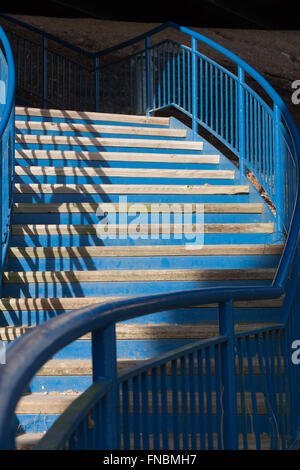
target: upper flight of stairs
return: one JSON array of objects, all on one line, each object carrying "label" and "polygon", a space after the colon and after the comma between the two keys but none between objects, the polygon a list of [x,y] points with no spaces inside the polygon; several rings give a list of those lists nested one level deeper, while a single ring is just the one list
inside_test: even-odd
[{"label": "upper flight of stairs", "polygon": [[[190,131],[173,118],[115,115],[66,111],[16,108],[16,165],[14,217],[7,264],[3,277],[3,297],[0,301],[2,312],[0,334],[3,341],[11,341],[31,327],[59,314],[90,304],[115,298],[202,287],[271,283],[283,247],[274,231],[274,220],[271,212],[264,201],[248,180],[240,182],[237,168],[205,140],[192,141]],[[45,431],[70,401],[91,384],[90,339],[89,334],[60,351],[31,382],[27,395],[22,398],[17,410],[20,431],[28,434],[27,441]],[[217,336],[217,307],[213,304],[160,313],[119,324],[117,328],[117,352],[121,368],[200,338]],[[167,218],[157,216],[159,210],[167,214],[166,205],[152,211],[157,225],[155,238],[150,237],[149,213],[154,204],[188,204],[190,232],[199,221],[196,215],[197,205],[203,204],[204,218],[204,245],[186,247],[186,240],[176,237],[177,217],[171,213],[171,239],[163,235]],[[283,299],[270,301],[235,302],[234,309],[238,332],[277,321]],[[135,215],[127,215],[128,210],[141,212],[140,231],[145,238],[98,239],[97,226],[101,217],[97,211],[101,203],[102,212],[114,210],[113,225],[117,234],[124,234]],[[262,408],[261,430],[267,428],[267,419]],[[127,198],[127,205],[118,206],[120,196]]]}]

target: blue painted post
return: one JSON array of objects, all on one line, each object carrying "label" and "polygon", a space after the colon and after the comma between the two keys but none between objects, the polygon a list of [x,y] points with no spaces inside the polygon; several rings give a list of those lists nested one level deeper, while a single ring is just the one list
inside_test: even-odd
[{"label": "blue painted post", "polygon": [[47,108],[47,39],[43,34],[43,108]]},{"label": "blue painted post", "polygon": [[239,115],[238,119],[239,121],[239,140],[238,138],[239,146],[239,159],[240,177],[241,182],[245,174],[245,163],[246,153],[245,120],[245,105],[244,92],[245,74],[243,69],[240,65],[238,68],[238,86],[239,94],[238,92]]},{"label": "blue painted post", "polygon": [[152,104],[151,101],[152,101],[151,96],[152,96],[151,83],[151,71],[150,44],[151,46],[150,40],[150,36],[146,36],[145,40],[146,60],[146,116],[150,115],[150,112]]},{"label": "blue painted post", "polygon": [[198,92],[197,61],[197,57],[196,53],[197,49],[197,41],[193,36],[192,38],[191,44],[192,50],[192,124],[193,136],[193,140],[195,140],[198,133],[198,126],[197,122],[198,114]]},{"label": "blue painted post", "polygon": [[234,330],[233,307],[233,299],[219,304],[219,335],[227,337],[227,342],[221,346],[221,372],[223,388],[223,397],[222,401],[223,409],[223,442],[225,450],[234,450],[238,448],[237,408],[236,391],[235,357],[234,346]]},{"label": "blue painted post", "polygon": [[273,107],[274,117],[274,180],[275,203],[276,211],[276,226],[277,238],[278,240],[283,230],[283,222],[282,218],[284,211],[284,176],[285,172],[284,163],[281,153],[281,143],[280,132],[281,116],[281,112],[278,106],[274,102],[274,109]]},{"label": "blue painted post", "polygon": [[100,99],[99,80],[99,57],[95,57],[95,66],[94,64],[95,70],[95,111],[98,112],[100,111]]},{"label": "blue painted post", "polygon": [[103,380],[110,380],[112,384],[111,390],[106,394],[101,423],[96,423],[96,425],[101,431],[99,437],[99,448],[105,450],[115,450],[120,448],[119,443],[119,400],[117,376],[116,341],[115,324],[112,324],[104,329],[94,330],[92,333],[92,352],[93,374],[93,383]]}]

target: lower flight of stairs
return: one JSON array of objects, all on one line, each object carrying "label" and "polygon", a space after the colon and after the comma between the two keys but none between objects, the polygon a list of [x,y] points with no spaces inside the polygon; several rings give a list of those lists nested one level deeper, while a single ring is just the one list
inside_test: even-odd
[{"label": "lower flight of stairs", "polygon": [[[6,270],[3,276],[2,316],[0,332],[2,341],[11,341],[30,328],[52,317],[82,306],[111,299],[200,287],[242,285],[271,284],[284,245],[274,230],[273,215],[260,195],[247,180],[241,181],[234,165],[205,141],[192,141],[190,131],[173,118],[117,115],[16,108],[16,169],[14,217]],[[91,384],[91,350],[89,334],[59,352],[32,380],[17,409],[20,448],[28,448],[47,430],[68,404]],[[122,323],[117,326],[117,352],[120,368],[128,367],[155,355],[199,339],[217,336],[217,306],[213,304],[164,312]],[[281,299],[269,301],[235,302],[234,309],[237,332],[276,322],[282,303]],[[168,219],[168,204],[176,204],[175,213],[186,204],[188,235],[203,221],[203,235],[199,236],[200,244],[191,238],[177,238],[178,220],[173,212]],[[99,220],[109,211],[116,238],[100,239],[97,235]],[[258,398],[262,437],[265,447],[269,446],[268,419],[259,388]],[[133,237],[122,237],[135,218],[138,224]],[[169,220],[171,225],[171,236],[166,236],[165,230]],[[153,230],[152,219],[156,223],[155,236],[149,237]],[[197,217],[200,204],[204,215]],[[121,196],[124,205],[118,204]]]}]

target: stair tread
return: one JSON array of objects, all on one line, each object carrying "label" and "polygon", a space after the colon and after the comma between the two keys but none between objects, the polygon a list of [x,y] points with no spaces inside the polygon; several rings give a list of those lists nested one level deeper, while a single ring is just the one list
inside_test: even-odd
[{"label": "stair tread", "polygon": [[54,109],[47,109],[16,106],[15,111],[16,116],[20,115],[23,116],[33,116],[48,117],[70,119],[93,120],[118,122],[116,121],[125,122],[130,122],[154,124],[166,125],[170,125],[170,118],[166,117],[150,116],[143,116],[127,114],[121,114],[105,113],[85,111],[64,110]]},{"label": "stair tread", "polygon": [[[114,297],[106,296],[108,297],[101,296],[103,297],[78,297],[46,298],[4,298],[0,299],[0,309],[5,310],[33,310],[40,309],[49,310],[53,309],[62,310],[66,309],[69,310],[81,308],[90,305],[110,301],[121,300],[126,297]],[[262,300],[234,301],[234,308],[281,308],[283,301],[283,297],[276,299]],[[214,303],[209,304],[204,304],[199,307],[201,308],[216,308],[218,304]]]},{"label": "stair tread", "polygon": [[[16,408],[16,414],[61,414],[76,398],[80,397],[81,393],[72,391],[68,392],[64,392],[36,393],[22,396]],[[263,392],[256,392],[256,402],[258,414],[266,414],[266,408],[264,396]],[[251,392],[245,392],[246,411],[247,415],[252,413],[252,403]],[[167,391],[168,412],[172,413],[172,393]],[[211,392],[212,402],[212,409],[213,413],[216,413],[216,392]],[[241,395],[238,391],[237,396],[237,403],[238,413],[241,414]],[[179,414],[181,411],[181,402],[180,398],[181,392],[178,392],[179,400]],[[206,411],[206,391],[203,394],[205,408],[204,411]],[[133,404],[132,395],[130,393],[130,407],[132,410]],[[152,410],[152,403],[150,400],[149,407],[149,414]],[[149,391],[149,398],[151,394]]]},{"label": "stair tread", "polygon": [[[268,223],[263,222],[259,223],[231,223],[185,224],[159,224],[155,225],[149,224],[138,224],[135,231],[142,234],[159,233],[167,231],[166,233],[199,233],[273,233],[274,229],[274,223]],[[102,234],[102,228],[107,226],[104,224],[44,224],[14,224],[12,227],[12,235],[24,235],[28,234],[35,235],[52,235],[85,234],[94,234],[98,233]],[[110,233],[130,234],[133,226],[129,224],[109,224]]]},{"label": "stair tread", "polygon": [[[19,450],[29,450],[37,444],[44,435],[44,433],[27,433],[29,434],[16,435],[16,448]],[[270,449],[271,443],[271,436],[265,433],[262,435],[260,435],[260,439],[261,449],[267,450]],[[256,439],[255,434],[251,433],[247,433],[247,438],[248,450],[256,450]],[[215,433],[213,433],[213,446],[215,449],[219,449],[219,436]],[[239,448],[243,450],[244,446],[243,443],[244,435],[240,433],[239,436]],[[149,434],[149,451],[154,447],[153,438],[153,434]],[[169,443],[168,448],[171,449],[173,448],[173,436],[170,432],[169,437]],[[130,437],[131,448],[134,449],[134,437],[132,433]],[[160,449],[163,449],[162,441],[160,438]],[[200,443],[198,443],[197,449],[201,450],[200,449]],[[201,435],[197,432],[196,435],[198,437]],[[181,448],[184,449],[184,446]]]},{"label": "stair tread", "polygon": [[123,134],[146,135],[160,136],[181,137],[186,137],[187,131],[184,129],[174,129],[167,127],[146,127],[138,126],[140,127],[116,125],[105,125],[89,123],[75,123],[40,121],[20,121],[16,120],[15,125],[16,129],[29,130],[49,131],[74,132],[104,133],[111,134]]},{"label": "stair tread", "polygon": [[190,155],[192,154],[152,153],[117,152],[97,152],[66,150],[44,150],[22,149],[16,149],[15,154],[16,158],[47,159],[53,160],[57,159],[87,161],[115,161],[148,162],[155,163],[153,162],[181,163],[185,164],[189,163],[206,164],[204,163],[214,164],[218,164],[220,159],[219,155],[207,154],[209,155],[198,154]]},{"label": "stair tread", "polygon": [[[219,336],[219,330],[217,322],[210,322],[196,325],[194,324],[158,324],[143,325],[139,324],[126,324],[120,323],[116,325],[116,334],[117,340],[169,340],[173,339],[182,340],[197,340],[210,338]],[[34,327],[29,326],[15,327],[10,326],[8,327],[0,327],[0,339],[3,341],[11,341],[15,339],[29,331]],[[267,326],[273,326],[273,324],[265,323],[246,323],[237,323],[234,330],[238,333],[263,328]],[[91,334],[88,333],[77,339],[83,341],[91,341]]]},{"label": "stair tread", "polygon": [[9,257],[23,258],[44,257],[50,258],[83,257],[123,257],[130,256],[134,257],[143,256],[212,256],[253,255],[278,255],[282,253],[283,249],[283,245],[275,244],[266,245],[260,244],[244,244],[240,245],[204,245],[191,250],[184,245],[150,245],[141,246],[137,245],[133,246],[107,246],[53,247],[10,247],[8,250]]},{"label": "stair tread", "polygon": [[62,283],[79,282],[148,282],[171,281],[179,282],[186,281],[251,280],[272,280],[276,272],[275,268],[253,268],[249,269],[177,269],[133,270],[116,270],[62,271],[36,271],[32,272],[20,271],[9,271],[3,272],[3,283],[29,283],[44,282],[49,283],[58,282]]},{"label": "stair tread", "polygon": [[87,194],[167,194],[180,195],[184,194],[195,195],[224,195],[245,194],[249,194],[249,185],[211,185],[207,184],[199,185],[146,185],[106,184],[21,184],[15,184],[15,192],[26,194],[40,193],[59,194],[72,194],[76,193]]},{"label": "stair tread", "polygon": [[92,177],[111,176],[120,177],[143,178],[177,178],[182,179],[186,178],[203,179],[234,179],[234,170],[189,170],[167,169],[160,169],[159,172],[155,169],[113,168],[101,168],[87,167],[83,168],[79,167],[51,167],[47,166],[43,167],[39,166],[15,166],[16,175],[51,176],[63,176]]},{"label": "stair tread", "polygon": [[50,145],[71,145],[75,146],[82,145],[115,147],[144,148],[150,148],[154,149],[158,148],[192,150],[203,150],[203,142],[184,140],[161,140],[137,138],[117,138],[93,137],[71,136],[49,135],[17,134],[15,136],[15,142],[19,144],[26,143]]},{"label": "stair tread", "polygon": [[[129,204],[109,203],[78,203],[71,202],[67,203],[14,203],[14,213],[83,213],[96,213],[97,209],[101,209],[103,212],[110,211],[113,207],[116,212],[129,212],[132,208],[133,202]],[[261,213],[263,209],[263,203],[203,203],[203,211],[206,213]],[[184,207],[185,212],[196,212],[200,206],[195,203],[186,204],[185,202],[177,203],[171,208],[173,212],[181,212]],[[139,206],[139,212],[149,212],[154,211],[154,203],[144,203]],[[163,204],[159,203],[158,208],[161,213],[165,212],[169,213],[170,209]]]}]

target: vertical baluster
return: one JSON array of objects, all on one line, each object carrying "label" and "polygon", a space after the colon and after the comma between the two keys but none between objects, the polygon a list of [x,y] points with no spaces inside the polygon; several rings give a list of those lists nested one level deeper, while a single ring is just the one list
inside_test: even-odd
[{"label": "vertical baluster", "polygon": [[167,376],[166,365],[162,365],[160,368],[160,379],[161,401],[161,420],[162,442],[162,448],[165,450],[169,449],[168,428],[168,409],[167,396],[168,392],[167,385]]},{"label": "vertical baluster", "polygon": [[[270,448],[274,450],[274,446],[273,442],[274,438],[273,429],[273,419],[272,406],[270,400],[270,396],[267,383],[268,377],[266,377],[267,373],[266,369],[267,365],[267,358],[265,358],[265,362],[264,364],[262,348],[263,350],[265,347],[264,343],[265,339],[264,335],[255,335],[255,344],[258,356],[258,360],[260,373],[261,379],[262,377],[263,387],[264,401],[266,412],[269,418],[271,424],[271,428],[270,432],[271,436],[271,444]],[[263,347],[261,346],[263,342]]]},{"label": "vertical baluster", "polygon": [[[240,176],[241,180],[245,174],[245,124],[246,126],[245,117],[245,99],[244,92],[245,74],[243,69],[240,65],[238,68],[238,102],[239,108],[238,119],[239,125],[238,132],[236,129],[236,136],[238,133],[238,140],[236,140],[236,147],[239,146],[239,162]],[[236,117],[237,120],[237,114]]]},{"label": "vertical baluster", "polygon": [[[152,425],[153,437],[153,446],[155,450],[160,449],[160,418],[159,411],[160,413],[159,405],[160,407],[158,391],[159,390],[158,385],[158,368],[152,369],[151,380],[152,402],[152,413],[153,421]],[[143,419],[144,421],[144,414]],[[149,447],[149,442],[148,445]]]},{"label": "vertical baluster", "polygon": [[263,168],[262,165],[262,148],[261,123],[261,106],[259,102],[257,102],[258,114],[258,178],[260,182],[262,179]]},{"label": "vertical baluster", "polygon": [[230,78],[230,142],[232,147],[234,147],[234,139],[233,122],[233,80],[231,76]]},{"label": "vertical baluster", "polygon": [[283,220],[282,222],[284,211],[284,195],[282,189],[284,186],[283,176],[284,174],[284,169],[282,163],[282,150],[280,130],[281,118],[281,113],[280,109],[278,105],[274,104],[274,169],[274,182],[275,196],[276,218],[276,228],[278,233],[281,233],[283,228]]},{"label": "vertical baluster", "polygon": [[244,366],[243,357],[244,359],[243,348],[243,341],[240,337],[237,342],[238,369],[240,389],[240,395],[241,415],[242,427],[243,449],[248,450],[247,427],[247,413],[246,406],[245,391],[246,387],[245,383]]},{"label": "vertical baluster", "polygon": [[185,450],[189,449],[189,429],[188,422],[189,424],[188,414],[187,391],[187,381],[186,362],[186,358],[184,355],[180,360],[181,383],[181,406],[182,428],[182,445]]},{"label": "vertical baluster", "polygon": [[92,353],[93,375],[93,383],[96,383],[104,379],[111,381],[111,387],[104,397],[105,406],[103,410],[102,423],[96,423],[102,431],[102,437],[100,440],[98,449],[118,449],[120,441],[119,428],[119,389],[117,375],[116,344],[115,324],[111,324],[103,329],[92,331]]},{"label": "vertical baluster", "polygon": [[197,447],[197,435],[196,418],[199,419],[197,415],[196,404],[195,369],[195,360],[196,358],[195,353],[191,353],[188,357],[189,379],[189,385],[190,407],[190,422],[191,444],[191,449],[196,451]]},{"label": "vertical baluster", "polygon": [[123,425],[121,431],[123,431],[123,446],[124,450],[130,450],[131,448],[130,438],[131,430],[131,424],[130,401],[130,391],[129,380],[126,380],[122,385],[122,403],[123,407],[122,422]]},{"label": "vertical baluster", "polygon": [[221,352],[220,345],[218,344],[214,346],[213,345],[212,350],[214,361],[215,371],[214,369],[215,377],[216,401],[217,426],[217,449],[222,451],[223,447],[222,421],[222,393],[221,370]]},{"label": "vertical baluster", "polygon": [[140,401],[141,397],[140,382],[140,375],[135,375],[137,376],[134,376],[132,381],[133,387],[133,422],[134,446],[134,450],[140,450],[141,448],[140,436],[141,424],[141,410]]},{"label": "vertical baluster", "polygon": [[192,120],[193,138],[195,141],[198,131],[198,86],[197,63],[197,41],[193,36],[192,38],[192,45],[191,43],[192,49]]},{"label": "vertical baluster", "polygon": [[245,340],[247,359],[248,372],[249,378],[249,384],[251,397],[252,411],[252,417],[254,432],[255,434],[256,450],[261,450],[261,443],[259,431],[258,422],[257,402],[255,388],[254,379],[254,375],[251,350],[250,337],[246,335]]},{"label": "vertical baluster", "polygon": [[252,168],[254,168],[254,151],[253,132],[253,99],[252,95],[249,95],[250,103],[249,102],[250,112],[250,151],[250,155],[249,157]]},{"label": "vertical baluster", "polygon": [[224,137],[224,129],[223,118],[224,108],[223,89],[224,75],[221,69],[220,72],[220,134],[223,139]]},{"label": "vertical baluster", "polygon": [[210,80],[210,127],[213,131],[214,112],[214,108],[213,89],[213,66],[211,62],[210,64],[209,70]]},{"label": "vertical baluster", "polygon": [[153,109],[156,109],[156,69],[157,65],[156,54],[156,48],[153,47],[152,51],[152,83],[152,97],[153,103],[152,105]]},{"label": "vertical baluster", "polygon": [[187,89],[188,107],[188,111],[190,115],[191,113],[191,55],[189,51],[187,51],[187,81],[188,85]]},{"label": "vertical baluster", "polygon": [[[144,372],[141,376],[141,384],[142,392],[141,396],[142,400],[142,436],[143,450],[149,450],[149,405],[148,382],[148,373]],[[152,412],[154,417],[154,409],[156,413],[158,410],[158,404],[154,397],[157,393],[157,380],[154,379],[154,383],[152,387],[151,386],[152,392]],[[151,379],[154,375],[156,379],[156,369],[153,369]],[[155,428],[154,435],[157,433],[159,436],[159,433]]]},{"label": "vertical baluster", "polygon": [[208,450],[213,450],[214,446],[213,439],[213,417],[212,382],[211,359],[211,352],[209,347],[205,347],[205,364],[206,378],[205,382],[206,402],[206,418],[207,440]]},{"label": "vertical baluster", "polygon": [[161,106],[162,99],[161,96],[161,57],[160,48],[158,45],[157,50],[157,58],[158,76],[158,88],[157,92],[158,96],[158,101],[157,105],[159,109]]},{"label": "vertical baluster", "polygon": [[245,151],[245,161],[246,161],[248,165],[250,161],[249,139],[249,94],[247,90],[245,89],[245,135],[246,146]]},{"label": "vertical baluster", "polygon": [[181,55],[180,51],[180,47],[178,47],[177,52],[177,83],[177,100],[178,106],[181,106],[181,61],[180,59]]},{"label": "vertical baluster", "polygon": [[281,445],[281,449],[284,450],[286,449],[286,441],[285,436],[286,432],[285,425],[285,417],[284,394],[284,370],[282,362],[282,354],[281,345],[280,330],[275,331],[275,356],[276,360],[275,369],[277,372],[277,380],[279,388],[279,409],[280,425]]},{"label": "vertical baluster", "polygon": [[199,420],[200,442],[200,449],[202,450],[206,449],[206,444],[205,429],[204,424],[207,419],[204,406],[204,394],[203,383],[204,385],[203,362],[204,358],[203,351],[200,349],[197,354],[198,378],[198,398],[199,416]]},{"label": "vertical baluster", "polygon": [[163,106],[167,105],[166,104],[166,74],[165,57],[165,44],[162,44],[162,48],[163,52],[162,54],[163,68]]},{"label": "vertical baluster", "polygon": [[215,131],[218,135],[219,127],[219,108],[218,110],[219,105],[218,88],[218,69],[219,68],[215,67]]},{"label": "vertical baluster", "polygon": [[146,101],[145,105],[146,111],[146,115],[150,115],[150,110],[152,106],[152,102],[153,92],[151,85],[151,64],[150,49],[151,43],[150,36],[146,36],[145,43],[145,49],[146,77],[145,76],[146,84]]},{"label": "vertical baluster", "polygon": [[234,330],[233,307],[233,302],[232,299],[219,305],[219,334],[226,337],[226,342],[222,345],[221,356],[221,360],[223,391],[223,427],[224,449],[238,449],[237,413],[236,392],[235,356],[234,347]]},{"label": "vertical baluster", "polygon": [[172,102],[175,103],[176,103],[176,85],[175,81],[176,77],[175,64],[175,46],[176,45],[172,44],[172,97],[173,95]]},{"label": "vertical baluster", "polygon": [[177,360],[173,360],[171,363],[171,371],[172,377],[171,375],[172,384],[171,382],[172,392],[172,424],[173,430],[172,428],[173,440],[173,449],[177,451],[180,447],[179,440],[179,414],[178,391],[177,364]]},{"label": "vertical baluster", "polygon": [[185,55],[185,50],[186,49],[182,48],[182,65],[183,75],[182,79],[183,89],[183,109],[186,109],[186,72]]},{"label": "vertical baluster", "polygon": [[225,127],[226,131],[225,129],[226,135],[225,133],[226,142],[229,142],[229,122],[228,103],[229,99],[228,88],[228,76],[226,73],[225,78],[225,123],[226,121]]},{"label": "vertical baluster", "polygon": [[169,105],[171,101],[171,80],[170,61],[170,44],[168,40],[167,45],[167,104]]},{"label": "vertical baluster", "polygon": [[202,123],[204,118],[203,116],[204,114],[204,110],[203,93],[203,60],[201,56],[200,58],[200,64],[199,62],[200,70],[200,119]]}]

